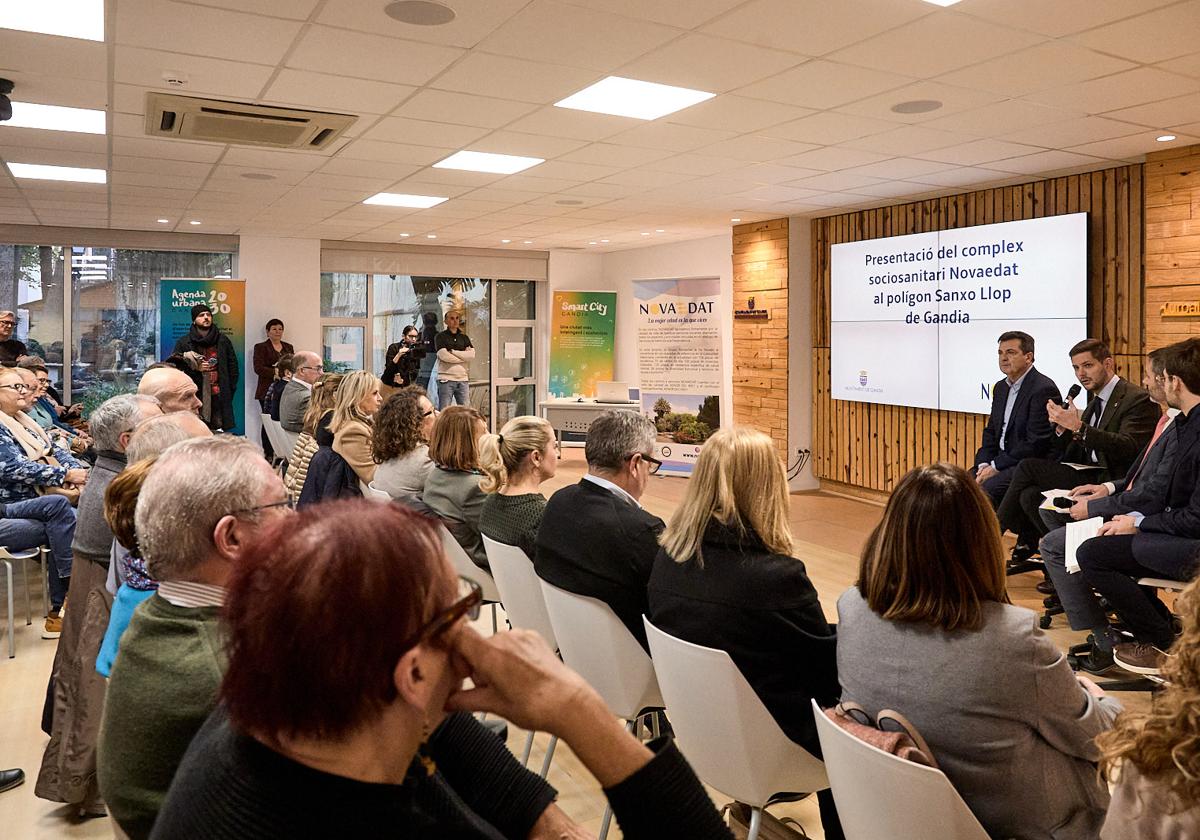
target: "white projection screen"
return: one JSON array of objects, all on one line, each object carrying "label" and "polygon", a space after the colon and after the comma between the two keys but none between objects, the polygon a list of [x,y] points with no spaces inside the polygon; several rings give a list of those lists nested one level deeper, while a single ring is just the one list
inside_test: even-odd
[{"label": "white projection screen", "polygon": [[1064,393],[1075,380],[1067,351],[1087,335],[1087,213],[1073,214],[838,244],[831,247],[831,396],[835,399],[988,414],[991,386],[1002,377],[997,365],[997,336],[1008,330],[1024,330],[1036,340],[1036,367],[1055,381]]}]

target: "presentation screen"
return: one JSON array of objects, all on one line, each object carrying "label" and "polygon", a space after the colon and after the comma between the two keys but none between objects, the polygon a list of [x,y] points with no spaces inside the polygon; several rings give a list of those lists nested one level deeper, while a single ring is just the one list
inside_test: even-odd
[{"label": "presentation screen", "polygon": [[1068,356],[1069,347],[1086,337],[1087,213],[1080,213],[832,245],[831,254],[831,395],[836,399],[988,414],[992,385],[1002,377],[997,364],[997,338],[1007,330],[1023,330],[1035,339],[1036,368],[1053,379],[1064,394],[1075,380]]}]

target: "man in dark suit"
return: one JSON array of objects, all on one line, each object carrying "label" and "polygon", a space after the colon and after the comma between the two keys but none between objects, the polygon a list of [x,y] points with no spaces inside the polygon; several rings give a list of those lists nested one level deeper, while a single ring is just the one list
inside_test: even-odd
[{"label": "man in dark suit", "polygon": [[299,433],[303,430],[303,420],[311,399],[313,384],[320,378],[324,371],[323,361],[319,355],[310,351],[299,351],[293,358],[294,374],[285,387],[280,397],[280,421],[282,428],[290,432]]},{"label": "man in dark suit", "polygon": [[[1123,476],[1149,440],[1162,413],[1145,390],[1124,380],[1116,374],[1113,357],[1106,344],[1096,339],[1085,339],[1071,348],[1070,357],[1077,378],[1090,397],[1082,413],[1072,405],[1065,407],[1052,401],[1046,403],[1046,411],[1058,437],[1059,459],[1026,459],[1020,463],[997,511],[1002,529],[1018,534],[1018,544],[1013,553],[1013,564],[1023,563],[1035,551],[1038,542],[1049,530],[1039,512],[1044,490],[1076,488],[1085,479],[1098,483]],[[1010,572],[1022,568],[1010,565]]]},{"label": "man in dark suit", "polygon": [[1084,579],[1108,601],[1134,635],[1135,642],[1117,645],[1113,652],[1116,663],[1136,673],[1157,674],[1174,637],[1171,615],[1153,590],[1144,589],[1136,582],[1139,577],[1156,577],[1189,582],[1195,573],[1200,552],[1200,420],[1194,416],[1200,401],[1200,339],[1194,338],[1167,347],[1164,360],[1163,385],[1168,404],[1182,413],[1174,419],[1178,437],[1173,467],[1167,482],[1164,507],[1154,514],[1139,510],[1116,516],[1101,527],[1099,536],[1083,543],[1076,554]]},{"label": "man in dark suit", "polygon": [[[1149,443],[1123,478],[1101,484],[1085,484],[1072,489],[1070,497],[1076,501],[1066,512],[1071,519],[1077,521],[1097,516],[1107,519],[1134,511],[1150,514],[1161,511],[1166,504],[1166,490],[1174,465],[1177,436],[1173,418],[1179,412],[1169,408],[1162,416]],[[1056,515],[1042,510],[1043,519],[1052,530],[1042,538],[1040,545],[1041,555],[1061,605],[1073,630],[1090,630],[1092,638],[1088,644],[1072,648],[1072,665],[1094,674],[1106,673],[1113,665],[1113,647],[1124,641],[1109,625],[1106,611],[1082,574],[1068,572],[1065,565],[1066,527],[1060,525]],[[1143,385],[1157,404],[1166,404],[1163,382],[1165,349],[1159,349],[1149,354],[1144,368]]]},{"label": "man in dark suit", "polygon": [[1060,400],[1060,393],[1054,382],[1034,368],[1034,338],[1019,330],[1002,333],[998,340],[998,366],[1005,377],[993,386],[990,418],[982,436],[982,443],[975,457],[975,478],[996,507],[1000,504],[1020,460],[1046,456],[1054,443],[1054,434],[1045,409],[1046,402]]},{"label": "man in dark suit", "polygon": [[639,501],[648,479],[662,463],[652,457],[657,431],[652,419],[628,410],[607,411],[590,424],[585,446],[588,471],[579,483],[560,489],[548,501],[538,532],[534,562],[536,574],[548,583],[576,594],[592,597],[607,603],[644,648],[648,647],[641,616],[648,611],[647,585],[658,549],[658,537],[666,523],[641,508]]}]

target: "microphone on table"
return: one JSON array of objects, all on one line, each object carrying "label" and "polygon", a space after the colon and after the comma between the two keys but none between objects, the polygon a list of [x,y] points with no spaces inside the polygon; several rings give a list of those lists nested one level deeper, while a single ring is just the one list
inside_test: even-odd
[{"label": "microphone on table", "polygon": [[1064,409],[1071,408],[1073,400],[1081,391],[1081,386],[1078,384],[1073,384],[1068,391],[1066,397],[1063,401],[1062,406]]}]

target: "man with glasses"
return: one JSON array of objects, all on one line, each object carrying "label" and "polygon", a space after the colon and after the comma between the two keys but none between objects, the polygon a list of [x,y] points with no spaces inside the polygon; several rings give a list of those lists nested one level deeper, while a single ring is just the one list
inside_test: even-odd
[{"label": "man with glasses", "polygon": [[193,736],[215,705],[224,663],[219,621],[225,587],[249,539],[271,518],[288,515],[289,504],[279,477],[251,443],[240,437],[220,436],[178,442],[161,455],[140,490],[135,521],[140,551],[159,589],[138,607],[123,636],[111,674],[100,736],[98,782],[111,816],[132,839],[147,838],[175,771]]},{"label": "man with glasses", "polygon": [[294,357],[295,372],[292,378],[284,388],[280,400],[280,423],[282,428],[290,432],[299,433],[303,431],[303,420],[311,399],[313,385],[318,381],[324,372],[323,361],[319,355],[311,351],[299,351]]},{"label": "man with glasses", "polygon": [[13,336],[18,322],[16,314],[12,311],[5,310],[0,312],[0,365],[10,367],[15,365],[28,352],[25,344]]},{"label": "man with glasses", "polygon": [[641,616],[647,611],[647,585],[658,547],[658,538],[666,523],[643,509],[639,502],[649,478],[662,464],[651,455],[658,432],[652,420],[630,410],[607,411],[590,424],[584,449],[589,470],[579,483],[558,490],[548,501],[537,536],[535,569],[539,577],[564,590],[598,599],[608,604],[644,648],[647,644]]}]

